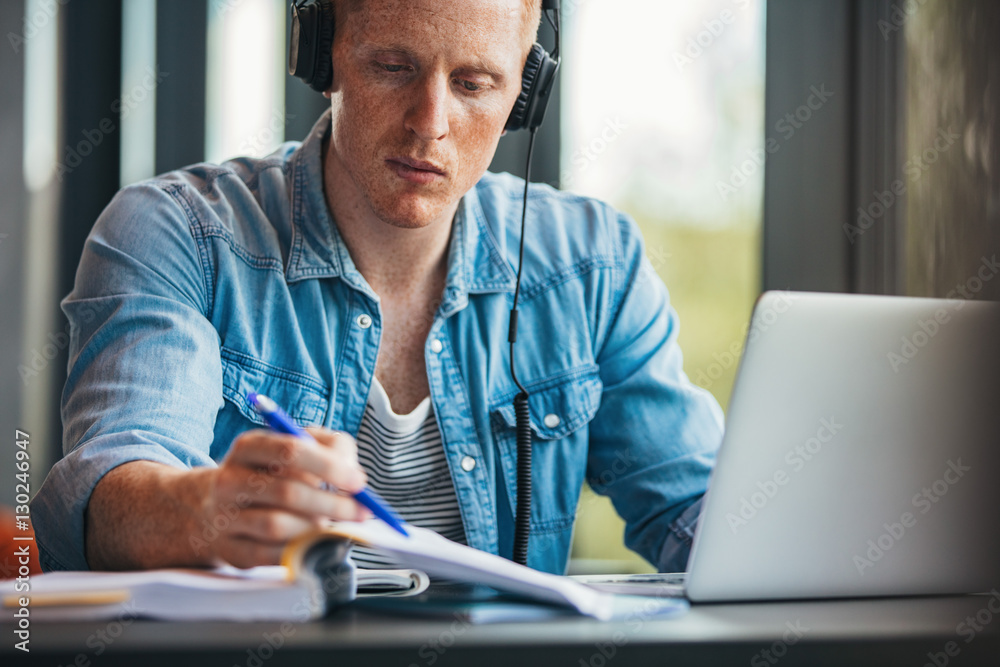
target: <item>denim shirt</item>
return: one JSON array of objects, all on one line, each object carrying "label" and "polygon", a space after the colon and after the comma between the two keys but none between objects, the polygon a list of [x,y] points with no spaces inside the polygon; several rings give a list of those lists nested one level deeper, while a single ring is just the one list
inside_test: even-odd
[{"label": "denim shirt", "polygon": [[[107,471],[132,460],[150,460],[178,467],[217,466],[239,433],[263,425],[244,397],[253,390],[270,396],[300,422],[357,434],[375,371],[383,324],[380,300],[353,263],[324,199],[320,145],[331,127],[327,111],[303,143],[287,142],[265,159],[236,159],[220,165],[200,164],[121,189],[101,215],[86,242],[73,290],[61,304],[72,326],[68,377],[62,398],[64,457],[56,464],[31,504],[43,569],[85,569],[84,515],[92,490]],[[711,395],[690,383],[682,370],[677,314],[645,254],[640,233],[633,220],[598,201],[533,184],[530,189],[515,359],[520,381],[529,390],[533,445],[529,566],[546,572],[565,572],[582,483],[609,497],[626,523],[625,544],[663,571],[684,569],[697,516],[722,433],[722,412]],[[469,545],[510,557],[516,496],[515,386],[509,374],[507,327],[515,284],[523,179],[488,172],[460,201],[449,243],[446,284],[423,349],[430,393]]]}]

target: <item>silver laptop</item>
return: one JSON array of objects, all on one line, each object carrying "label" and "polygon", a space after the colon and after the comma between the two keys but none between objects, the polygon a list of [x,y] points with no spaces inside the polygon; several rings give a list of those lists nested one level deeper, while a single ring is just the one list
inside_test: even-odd
[{"label": "silver laptop", "polygon": [[756,305],[727,416],[727,427],[690,556],[685,594],[693,601],[761,600],[987,592],[1000,582],[1000,304],[915,298],[781,292],[767,292]]}]

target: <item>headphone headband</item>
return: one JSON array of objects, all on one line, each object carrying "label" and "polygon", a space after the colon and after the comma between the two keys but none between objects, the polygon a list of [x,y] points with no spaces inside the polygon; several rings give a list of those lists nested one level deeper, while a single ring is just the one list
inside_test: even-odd
[{"label": "headphone headband", "polygon": [[[289,46],[288,73],[302,80],[317,92],[324,92],[332,85],[333,71],[331,56],[335,23],[333,0],[314,0],[307,2],[293,2],[290,7],[291,35]],[[523,70],[521,90],[505,126],[505,130],[537,129],[542,123],[559,66],[559,59],[550,55],[540,44],[535,43],[529,53]],[[556,43],[559,44],[558,0],[542,0],[543,12],[555,11],[556,20],[552,24],[556,34]]]}]

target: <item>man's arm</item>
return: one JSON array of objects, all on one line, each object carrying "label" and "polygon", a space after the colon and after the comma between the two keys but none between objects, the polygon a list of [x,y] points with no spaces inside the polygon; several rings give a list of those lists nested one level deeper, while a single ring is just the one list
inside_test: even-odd
[{"label": "man's arm", "polygon": [[279,563],[282,547],[297,534],[320,525],[325,518],[353,520],[366,517],[368,512],[348,497],[316,488],[321,479],[347,492],[359,491],[366,482],[358,464],[353,437],[322,428],[309,428],[310,433],[325,447],[319,448],[291,437],[260,430],[247,431],[236,439],[229,454],[218,468],[206,467],[187,470],[149,461],[128,462],[108,472],[93,490],[86,514],[86,556],[91,569],[141,569],[184,566],[212,566],[224,562],[240,567]]},{"label": "man's arm", "polygon": [[[215,420],[223,403],[220,334],[206,317],[212,307],[211,267],[205,265],[208,250],[194,237],[188,186],[160,181],[124,188],[103,212],[86,242],[73,291],[61,304],[70,322],[69,372],[62,403],[64,458],[56,463],[31,505],[44,570],[203,564],[224,560],[239,565],[277,562],[276,546],[298,529],[323,516],[354,517],[359,513],[354,500],[318,490],[320,479],[348,491],[357,489],[360,471],[352,454],[354,442],[337,443],[329,431],[324,436],[328,447],[305,449],[286,436],[253,430],[237,437],[221,465],[211,457]],[[284,463],[272,473],[269,467],[276,460]]]},{"label": "man's arm", "polygon": [[632,220],[620,214],[616,224],[625,268],[617,285],[613,320],[607,325],[597,359],[604,388],[599,411],[591,423],[587,477],[594,490],[610,497],[619,515],[626,521],[625,544],[663,571],[683,571],[689,553],[691,537],[722,434],[722,411],[710,393],[691,384],[682,369],[682,353],[677,343],[678,319],[669,302],[667,290],[646,258],[640,232]]}]

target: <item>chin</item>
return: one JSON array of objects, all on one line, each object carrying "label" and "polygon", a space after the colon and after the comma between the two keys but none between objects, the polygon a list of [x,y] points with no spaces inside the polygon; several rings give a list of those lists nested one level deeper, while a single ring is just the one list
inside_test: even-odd
[{"label": "chin", "polygon": [[395,196],[391,196],[380,202],[376,201],[369,202],[373,211],[379,219],[395,227],[407,229],[417,229],[426,227],[440,220],[452,207],[448,205],[455,202],[440,201],[436,198],[411,194],[403,194]]}]

